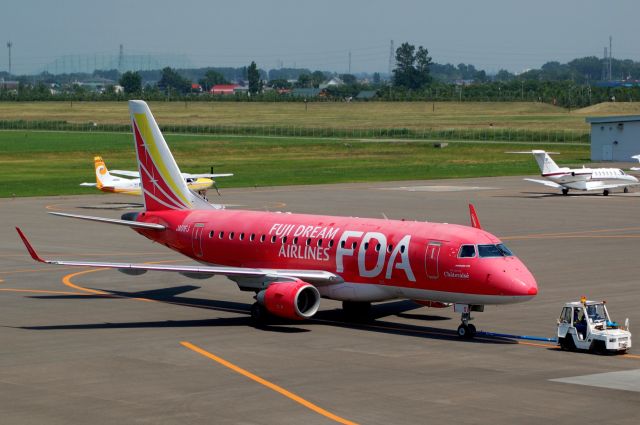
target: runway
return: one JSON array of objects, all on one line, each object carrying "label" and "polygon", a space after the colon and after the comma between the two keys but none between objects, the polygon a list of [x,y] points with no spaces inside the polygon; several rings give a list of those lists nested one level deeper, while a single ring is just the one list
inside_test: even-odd
[{"label": "runway", "polygon": [[[221,277],[195,281],[177,274],[153,272],[135,278],[113,271],[59,267],[32,262],[13,227],[20,226],[44,258],[191,264],[190,260],[125,228],[52,216],[48,210],[117,218],[125,211],[135,210],[138,198],[121,195],[88,196],[0,199],[0,414],[2,424],[111,424],[120,423],[179,424],[381,424],[452,423],[538,424],[545,421],[567,424],[588,422],[635,424],[640,398],[640,339],[627,356],[607,356],[563,352],[548,343],[483,337],[468,342],[454,336],[460,319],[451,309],[428,309],[404,300],[375,305],[373,322],[356,324],[343,321],[338,302],[322,299],[321,310],[313,320],[255,328],[248,319],[253,294],[238,291],[236,284]],[[238,208],[469,224],[467,203],[474,202],[483,227],[502,239],[537,277],[540,293],[532,302],[505,306],[487,306],[484,313],[474,313],[476,327],[487,332],[555,337],[556,320],[564,303],[585,295],[591,299],[605,299],[613,318],[622,323],[628,316],[632,333],[640,322],[639,302],[640,204],[638,193],[590,194],[576,193],[566,197],[516,177],[238,189],[222,189],[222,198],[212,193],[210,200]]]}]

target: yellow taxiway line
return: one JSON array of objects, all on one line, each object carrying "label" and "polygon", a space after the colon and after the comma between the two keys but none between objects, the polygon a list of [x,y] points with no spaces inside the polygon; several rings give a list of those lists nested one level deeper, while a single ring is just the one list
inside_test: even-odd
[{"label": "yellow taxiway line", "polygon": [[325,417],[341,424],[348,425],[357,425],[355,422],[347,420],[328,411],[281,387],[254,374],[234,364],[187,341],[183,341],[179,343],[185,347],[228,368],[235,372],[240,374],[284,396]]}]

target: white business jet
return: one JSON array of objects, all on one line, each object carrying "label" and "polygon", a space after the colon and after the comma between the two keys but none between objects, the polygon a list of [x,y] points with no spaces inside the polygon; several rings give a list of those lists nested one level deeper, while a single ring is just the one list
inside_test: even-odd
[{"label": "white business jet", "polygon": [[614,189],[622,189],[627,194],[629,186],[640,184],[636,177],[626,174],[622,169],[616,168],[584,168],[571,169],[567,167],[560,167],[553,161],[548,152],[541,150],[533,150],[525,152],[510,152],[513,153],[529,153],[533,154],[537,162],[542,173],[541,176],[548,180],[542,180],[525,178],[525,180],[545,185],[552,188],[561,189],[562,195],[567,195],[570,190],[592,191],[601,190],[604,196],[609,195],[610,191]]}]

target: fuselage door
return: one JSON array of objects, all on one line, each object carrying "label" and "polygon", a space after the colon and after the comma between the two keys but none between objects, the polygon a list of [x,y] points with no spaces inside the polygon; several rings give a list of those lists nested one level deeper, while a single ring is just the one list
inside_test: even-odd
[{"label": "fuselage door", "polygon": [[203,236],[205,223],[195,223],[193,227],[192,240],[192,244],[193,252],[196,257],[203,257]]},{"label": "fuselage door", "polygon": [[442,243],[437,241],[430,241],[427,246],[425,257],[425,266],[426,274],[429,279],[439,279],[439,267],[438,265],[440,250]]}]

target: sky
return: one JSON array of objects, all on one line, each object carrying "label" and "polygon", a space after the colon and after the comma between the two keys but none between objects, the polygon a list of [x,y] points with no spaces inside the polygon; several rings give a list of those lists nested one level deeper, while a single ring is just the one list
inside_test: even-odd
[{"label": "sky", "polygon": [[3,0],[0,9],[0,71],[8,70],[8,41],[12,42],[12,70],[14,74],[41,72],[63,55],[81,55],[85,58],[109,55],[117,57],[120,43],[124,46],[124,54],[183,55],[192,67],[215,66],[245,66],[254,61],[263,69],[299,67],[344,73],[349,71],[349,52],[351,52],[351,72],[388,72],[391,39],[397,48],[403,42],[426,47],[436,63],[469,63],[492,74],[503,68],[514,73],[538,67],[549,61],[565,62],[578,57],[603,55],[603,48],[609,44],[609,36],[613,36],[613,58],[639,60],[637,17],[640,13],[640,0],[616,0],[608,2],[600,0],[463,0],[451,1],[387,0],[226,0],[125,0]]}]

